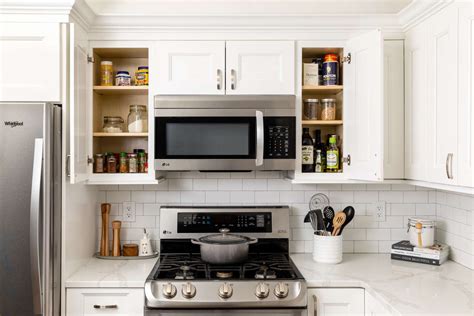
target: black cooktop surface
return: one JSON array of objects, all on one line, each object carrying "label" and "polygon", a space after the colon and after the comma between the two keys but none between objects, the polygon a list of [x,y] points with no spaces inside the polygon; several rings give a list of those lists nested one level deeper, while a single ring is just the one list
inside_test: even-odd
[{"label": "black cooktop surface", "polygon": [[278,280],[282,279],[290,280],[303,278],[287,254],[277,253],[268,253],[250,254],[247,260],[241,264],[227,265],[214,265],[208,264],[202,261],[199,253],[165,253],[160,256],[160,259],[148,279],[159,280],[223,280],[227,279],[238,280]]}]

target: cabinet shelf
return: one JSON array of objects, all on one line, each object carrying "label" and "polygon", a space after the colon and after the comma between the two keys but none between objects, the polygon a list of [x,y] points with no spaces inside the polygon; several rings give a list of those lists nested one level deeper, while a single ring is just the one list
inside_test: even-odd
[{"label": "cabinet shelf", "polygon": [[148,86],[94,86],[93,91],[101,95],[144,95],[148,94]]},{"label": "cabinet shelf", "polygon": [[341,120],[302,120],[302,124],[305,125],[315,125],[313,126],[322,125],[328,125],[330,126],[343,125],[343,121]]},{"label": "cabinet shelf", "polygon": [[330,95],[337,94],[343,91],[343,86],[341,85],[333,85],[331,86],[303,86],[302,89],[304,95]]},{"label": "cabinet shelf", "polygon": [[147,132],[141,133],[131,133],[127,132],[117,133],[96,132],[94,132],[93,135],[95,137],[148,137],[148,133]]}]

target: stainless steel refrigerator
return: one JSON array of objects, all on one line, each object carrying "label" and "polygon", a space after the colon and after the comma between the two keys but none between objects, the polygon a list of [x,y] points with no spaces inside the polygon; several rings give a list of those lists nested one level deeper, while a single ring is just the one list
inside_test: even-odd
[{"label": "stainless steel refrigerator", "polygon": [[41,103],[0,103],[0,316],[43,315],[58,315],[60,306],[60,257],[61,199],[61,107],[56,105]]}]

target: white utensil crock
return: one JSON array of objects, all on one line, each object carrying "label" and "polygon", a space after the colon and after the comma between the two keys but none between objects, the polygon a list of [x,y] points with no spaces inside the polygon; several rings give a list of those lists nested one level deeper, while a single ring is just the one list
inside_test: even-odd
[{"label": "white utensil crock", "polygon": [[342,262],[343,250],[343,242],[342,235],[338,236],[326,236],[314,235],[313,254],[313,259],[315,262],[335,264]]}]

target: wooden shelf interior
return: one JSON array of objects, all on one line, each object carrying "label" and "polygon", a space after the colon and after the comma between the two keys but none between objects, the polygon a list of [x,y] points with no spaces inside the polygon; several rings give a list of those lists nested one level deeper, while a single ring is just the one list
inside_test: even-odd
[{"label": "wooden shelf interior", "polygon": [[333,86],[303,86],[302,89],[303,95],[335,95],[342,92],[343,90],[343,86],[341,85],[335,85]]},{"label": "wooden shelf interior", "polygon": [[131,133],[127,132],[119,133],[114,133],[98,132],[94,132],[93,135],[95,137],[148,137],[148,133],[147,132],[143,133]]},{"label": "wooden shelf interior", "polygon": [[148,86],[94,86],[93,88],[94,92],[103,95],[125,95],[130,94],[147,95],[148,93]]},{"label": "wooden shelf interior", "polygon": [[341,120],[332,120],[328,121],[320,120],[303,120],[302,123],[304,125],[312,125],[316,126],[321,125],[331,125],[335,126],[339,125],[343,125],[343,121]]}]

